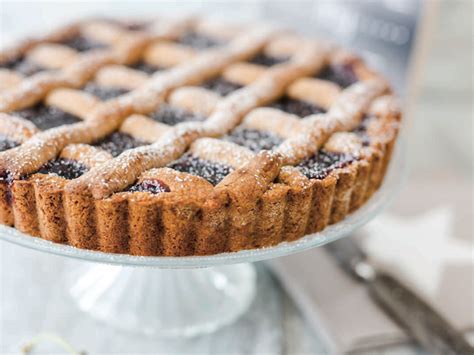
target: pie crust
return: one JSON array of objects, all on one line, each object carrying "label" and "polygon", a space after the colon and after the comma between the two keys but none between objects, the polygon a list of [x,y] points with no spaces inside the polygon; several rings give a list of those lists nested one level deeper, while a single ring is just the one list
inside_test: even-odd
[{"label": "pie crust", "polygon": [[11,49],[0,53],[0,222],[33,236],[86,249],[137,255],[167,256],[206,255],[272,246],[284,241],[292,241],[336,223],[365,203],[382,184],[397,136],[401,115],[398,103],[385,79],[367,67],[362,59],[329,43],[301,37],[293,33],[265,25],[231,25],[190,17],[178,19],[161,18],[151,22],[104,20],[91,20],[73,24],[41,39],[29,40]]}]

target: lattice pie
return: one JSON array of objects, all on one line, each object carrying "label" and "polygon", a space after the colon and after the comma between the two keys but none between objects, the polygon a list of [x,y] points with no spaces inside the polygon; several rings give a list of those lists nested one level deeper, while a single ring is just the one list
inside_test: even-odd
[{"label": "lattice pie", "polygon": [[225,25],[193,18],[137,22],[90,20],[71,25],[41,39],[30,40],[0,54],[0,222],[30,235],[81,248],[117,253],[176,256],[210,254],[271,246],[319,231],[360,207],[382,183],[398,131],[400,111],[386,81],[366,66],[359,57],[328,44],[263,25]]}]

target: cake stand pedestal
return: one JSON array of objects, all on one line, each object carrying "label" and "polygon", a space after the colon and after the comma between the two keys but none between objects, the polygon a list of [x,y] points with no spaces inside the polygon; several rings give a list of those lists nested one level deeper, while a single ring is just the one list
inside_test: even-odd
[{"label": "cake stand pedestal", "polygon": [[157,336],[185,337],[211,332],[235,320],[246,311],[253,299],[255,293],[256,273],[252,262],[284,256],[329,243],[349,234],[376,216],[393,198],[401,185],[405,169],[400,149],[397,147],[382,187],[370,199],[366,204],[339,223],[329,226],[321,232],[310,235],[293,242],[280,244],[274,247],[208,256],[174,257],[143,257],[83,250],[64,245],[56,244],[26,235],[10,227],[0,226],[0,238],[25,247],[90,262],[73,264],[65,270],[64,285],[75,304],[85,313],[116,328]]},{"label": "cake stand pedestal", "polygon": [[255,292],[256,273],[252,264],[243,264],[181,270],[175,269],[163,269],[140,267],[125,267],[112,265],[83,263],[78,269],[66,272],[66,287],[80,309],[93,317],[123,330],[170,337],[181,337],[213,332],[222,326],[231,323],[247,310],[253,300]]}]

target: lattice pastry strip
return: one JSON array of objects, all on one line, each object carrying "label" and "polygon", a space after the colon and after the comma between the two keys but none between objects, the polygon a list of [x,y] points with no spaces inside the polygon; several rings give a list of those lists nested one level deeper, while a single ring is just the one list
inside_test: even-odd
[{"label": "lattice pastry strip", "polygon": [[[0,113],[0,135],[9,139],[11,143],[6,144],[12,147],[17,145],[25,141],[40,130],[31,122],[22,118],[2,113]],[[1,151],[7,150],[8,149],[2,148]]]},{"label": "lattice pastry strip", "polygon": [[153,65],[157,67],[166,68],[174,66],[185,62],[194,57],[197,53],[197,51],[190,47],[171,42],[160,41],[148,47],[144,54],[144,61]]},{"label": "lattice pastry strip", "polygon": [[106,87],[117,87],[129,90],[133,90],[138,88],[146,82],[149,78],[148,74],[142,71],[115,64],[116,65],[109,65],[104,67],[97,72],[95,76],[95,82],[99,85]]}]

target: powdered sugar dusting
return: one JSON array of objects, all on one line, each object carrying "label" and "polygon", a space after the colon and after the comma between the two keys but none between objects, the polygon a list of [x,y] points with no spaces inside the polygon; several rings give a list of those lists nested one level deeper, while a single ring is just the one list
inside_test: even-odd
[{"label": "powdered sugar dusting", "polygon": [[61,158],[57,158],[59,159],[52,160],[48,162],[39,169],[38,173],[47,174],[53,174],[62,177],[66,179],[73,179],[77,178],[83,174],[89,169],[79,161]]},{"label": "powdered sugar dusting", "polygon": [[326,114],[306,117],[309,123],[307,132],[300,133],[295,136],[288,139],[281,145],[276,150],[283,155],[286,164],[297,164],[302,160],[307,158],[316,152],[331,135],[337,132],[353,130],[359,125],[363,117],[363,112],[367,110],[368,106],[373,99],[383,93],[386,89],[385,83],[378,80],[361,82],[356,83],[341,93],[334,104]]},{"label": "powdered sugar dusting", "polygon": [[224,137],[224,139],[245,147],[249,149],[254,152],[258,152],[262,150],[269,150],[280,144],[283,139],[272,133],[243,127],[238,127]]},{"label": "powdered sugar dusting", "polygon": [[201,177],[208,181],[215,186],[227,176],[233,170],[230,166],[215,162],[207,160],[201,159],[188,153],[169,165],[169,167],[178,171],[187,173]]},{"label": "powdered sugar dusting", "polygon": [[324,150],[322,150],[313,156],[307,159],[300,163],[297,167],[307,178],[312,179],[323,179],[328,176],[330,172],[336,169],[344,167],[356,159],[351,154],[329,152]]}]

